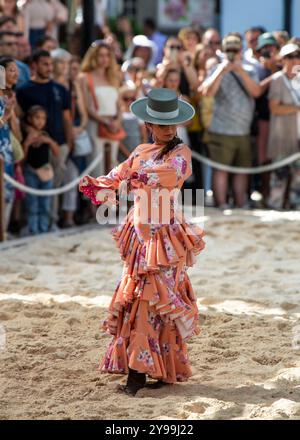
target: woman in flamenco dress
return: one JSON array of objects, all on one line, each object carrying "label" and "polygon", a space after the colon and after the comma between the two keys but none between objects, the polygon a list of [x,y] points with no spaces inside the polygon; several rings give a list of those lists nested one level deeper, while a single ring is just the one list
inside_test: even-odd
[{"label": "woman in flamenco dress", "polygon": [[[131,111],[145,122],[152,135],[153,143],[138,145],[126,160],[114,168],[105,176],[94,178],[88,175],[81,179],[79,188],[95,205],[108,204],[117,205],[116,193],[118,189],[120,195],[129,190],[134,196],[134,202],[124,220],[112,229],[112,234],[124,263],[122,275],[113,295],[109,308],[107,319],[103,322],[103,329],[113,336],[100,367],[102,372],[127,374],[127,383],[118,389],[130,395],[135,395],[138,390],[146,386],[157,388],[169,384],[186,381],[192,375],[188,358],[186,342],[193,336],[199,334],[199,314],[195,295],[186,270],[195,263],[195,256],[201,252],[205,246],[203,230],[195,224],[186,221],[178,207],[178,195],[185,180],[192,174],[190,149],[176,136],[176,126],[190,120],[195,112],[191,105],[179,99],[172,90],[162,88],[150,90],[148,97],[137,100],[131,106]],[[146,383],[147,376],[156,382]]]}]

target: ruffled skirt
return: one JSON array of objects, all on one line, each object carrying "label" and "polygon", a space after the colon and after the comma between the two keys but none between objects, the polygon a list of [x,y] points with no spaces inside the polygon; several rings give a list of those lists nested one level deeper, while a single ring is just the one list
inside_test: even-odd
[{"label": "ruffled skirt", "polygon": [[[186,269],[194,264],[196,255],[206,246],[203,240],[204,233],[202,229],[193,224],[185,222],[171,225],[161,225],[150,240],[144,241],[138,237],[133,220],[133,210],[130,210],[122,224],[112,229],[112,233],[124,262],[122,277],[115,290],[109,309],[110,314],[117,318],[117,332],[109,346],[100,367],[102,372],[119,373],[128,373],[129,367],[140,372],[144,372],[154,379],[160,379],[169,383],[186,380],[192,375],[188,360],[186,341],[194,335],[199,334],[198,310],[195,296]],[[108,319],[103,324],[104,329],[108,332]]]}]

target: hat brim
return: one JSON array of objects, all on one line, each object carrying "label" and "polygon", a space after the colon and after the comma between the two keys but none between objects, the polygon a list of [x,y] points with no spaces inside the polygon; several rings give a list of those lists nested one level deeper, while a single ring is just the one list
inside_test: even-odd
[{"label": "hat brim", "polygon": [[179,112],[177,117],[170,119],[156,118],[149,115],[146,110],[148,98],[147,98],[142,98],[137,100],[131,104],[130,109],[133,114],[134,114],[140,119],[146,122],[162,125],[177,125],[189,121],[195,115],[195,111],[192,105],[178,98],[178,104]]},{"label": "hat brim", "polygon": [[294,53],[300,52],[300,48],[299,47],[297,48],[292,49],[292,48],[286,51],[282,51],[282,49],[279,53],[279,57],[282,58],[283,58]]},{"label": "hat brim", "polygon": [[278,43],[275,41],[271,39],[267,40],[264,41],[264,42],[259,45],[257,45],[256,50],[259,51],[263,49],[264,47],[269,46],[277,46],[278,48]]}]

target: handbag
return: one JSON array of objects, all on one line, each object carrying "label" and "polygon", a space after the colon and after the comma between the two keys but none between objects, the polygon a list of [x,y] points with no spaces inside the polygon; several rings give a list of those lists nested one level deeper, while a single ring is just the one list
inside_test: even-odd
[{"label": "handbag", "polygon": [[93,149],[91,140],[90,139],[88,132],[84,129],[75,139],[73,153],[72,151],[73,156],[85,156],[91,154]]},{"label": "handbag", "polygon": [[14,163],[17,163],[23,160],[24,158],[24,151],[20,142],[13,133],[11,130],[10,136],[13,153]]},{"label": "handbag", "polygon": [[98,129],[98,134],[100,138],[103,138],[116,141],[123,140],[127,135],[124,129],[122,128],[120,128],[117,132],[113,132],[109,131],[109,129],[105,124],[101,124],[100,122]]},{"label": "handbag", "polygon": [[[99,122],[98,127],[98,137],[116,141],[124,139],[127,135],[124,129],[121,126],[117,132],[110,131],[108,127],[104,124]],[[87,81],[93,100],[96,110],[98,110],[98,104],[94,89],[94,84],[92,74],[88,73],[86,75]]]}]

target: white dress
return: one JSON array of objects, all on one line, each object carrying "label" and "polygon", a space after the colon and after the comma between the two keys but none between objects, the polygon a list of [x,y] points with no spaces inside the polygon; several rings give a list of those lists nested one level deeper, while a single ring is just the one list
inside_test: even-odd
[{"label": "white dress", "polygon": [[[117,159],[119,147],[119,141],[114,141],[107,139],[98,137],[98,124],[95,120],[89,120],[88,130],[94,146],[93,151],[89,157],[89,163],[99,154],[103,154],[103,160],[98,164],[96,168],[91,174],[94,177],[105,174],[105,166],[104,147],[107,142],[111,145],[111,165],[112,167],[116,166],[118,162]],[[95,86],[95,93],[97,101],[97,105],[98,109],[97,112],[99,116],[116,116],[118,111],[117,102],[118,104],[118,90],[116,87],[109,85],[103,86]]]}]

